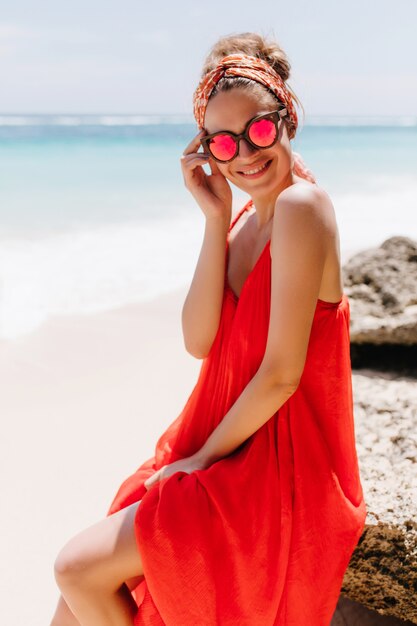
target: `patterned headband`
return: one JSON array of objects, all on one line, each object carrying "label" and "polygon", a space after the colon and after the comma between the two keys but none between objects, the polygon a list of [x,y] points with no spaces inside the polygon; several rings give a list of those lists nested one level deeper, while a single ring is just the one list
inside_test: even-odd
[{"label": "patterned headband", "polygon": [[291,95],[280,75],[265,61],[256,57],[244,54],[232,54],[222,58],[218,65],[201,79],[194,93],[193,99],[194,109],[194,115],[200,130],[203,130],[205,113],[209,98],[215,86],[222,77],[239,76],[251,79],[264,85],[278,97],[285,105],[292,124],[289,129],[289,139],[292,139],[295,135],[298,124],[298,118],[293,103]]}]

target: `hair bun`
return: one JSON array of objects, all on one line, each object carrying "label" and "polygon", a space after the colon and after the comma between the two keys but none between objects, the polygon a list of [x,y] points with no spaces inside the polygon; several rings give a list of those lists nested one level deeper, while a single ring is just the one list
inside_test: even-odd
[{"label": "hair bun", "polygon": [[[209,52],[204,62],[201,74],[201,79],[209,72],[215,68],[223,57],[233,54],[245,54],[259,58],[267,62],[280,76],[284,82],[287,89],[290,93],[293,104],[299,107],[302,110],[304,118],[304,109],[300,101],[292,88],[285,82],[290,78],[291,65],[286,53],[275,40],[263,36],[257,33],[249,32],[233,34],[222,37],[216,42]],[[290,122],[288,122],[290,129],[290,133],[295,131]]]},{"label": "hair bun", "polygon": [[216,67],[219,61],[225,56],[231,54],[242,53],[260,58],[267,62],[281,77],[284,82],[288,80],[290,76],[291,65],[287,56],[283,49],[274,40],[268,39],[256,33],[246,32],[245,33],[233,34],[220,38],[212,48],[206,58],[202,71],[202,76]]}]

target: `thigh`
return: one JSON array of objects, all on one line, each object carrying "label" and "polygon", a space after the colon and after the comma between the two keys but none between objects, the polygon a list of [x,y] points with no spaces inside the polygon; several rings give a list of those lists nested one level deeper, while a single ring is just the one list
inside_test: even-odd
[{"label": "thigh", "polygon": [[143,576],[142,560],[137,543],[135,533],[134,521],[139,501],[111,515],[82,531],[67,542],[60,552],[55,563],[56,576],[58,580],[62,576],[68,583],[73,575],[76,582],[90,583],[95,586],[111,589],[117,589],[125,582],[130,580],[132,584],[140,582],[137,577]]}]

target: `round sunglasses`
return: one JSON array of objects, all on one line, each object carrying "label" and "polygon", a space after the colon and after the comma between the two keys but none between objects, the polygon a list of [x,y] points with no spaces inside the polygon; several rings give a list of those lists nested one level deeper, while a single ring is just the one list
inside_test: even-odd
[{"label": "round sunglasses", "polygon": [[239,141],[243,138],[256,149],[263,149],[271,147],[275,144],[278,138],[279,125],[282,119],[287,113],[287,108],[282,108],[274,111],[256,116],[249,121],[243,133],[237,134],[227,131],[218,131],[212,134],[206,135],[199,140],[203,147],[204,151],[209,153],[217,162],[224,163],[232,161],[239,154]]}]

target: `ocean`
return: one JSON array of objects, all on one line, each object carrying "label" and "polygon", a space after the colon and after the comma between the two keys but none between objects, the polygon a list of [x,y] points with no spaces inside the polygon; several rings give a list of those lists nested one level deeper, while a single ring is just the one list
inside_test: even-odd
[{"label": "ocean", "polygon": [[[198,130],[189,116],[113,115],[24,115],[1,114],[0,124],[0,338],[16,341],[55,315],[89,314],[148,299],[190,284],[199,254],[204,228],[204,215],[183,184],[180,162],[181,153]],[[332,199],[337,215],[341,241],[342,263],[358,250],[379,244],[392,235],[404,235],[417,239],[417,118],[310,118],[300,127],[292,144]],[[233,210],[238,210],[249,198],[234,186]]]}]

